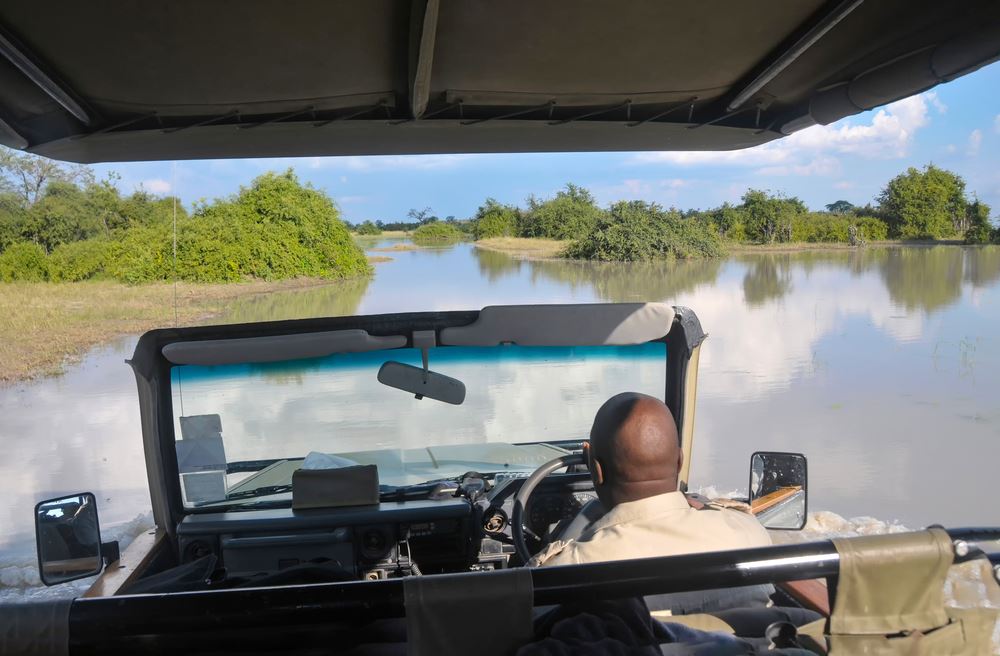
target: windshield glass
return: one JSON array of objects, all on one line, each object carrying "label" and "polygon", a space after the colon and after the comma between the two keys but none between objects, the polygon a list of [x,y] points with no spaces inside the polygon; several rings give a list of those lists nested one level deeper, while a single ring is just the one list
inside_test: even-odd
[{"label": "windshield glass", "polygon": [[625,391],[638,391],[664,399],[666,375],[666,343],[653,342],[634,346],[565,347],[438,347],[429,350],[429,370],[461,380],[467,389],[464,404],[454,405],[424,398],[381,384],[376,377],[383,362],[394,361],[421,367],[421,351],[407,348],[274,363],[215,366],[180,366],[172,368],[172,397],[178,465],[186,507],[261,498],[287,498],[291,475],[307,455],[328,465],[332,462],[319,454],[335,454],[347,460],[332,460],[340,464],[376,464],[382,489],[459,476],[466,472],[528,471],[565,452],[556,446],[514,444],[586,439],[596,410],[610,396]]}]

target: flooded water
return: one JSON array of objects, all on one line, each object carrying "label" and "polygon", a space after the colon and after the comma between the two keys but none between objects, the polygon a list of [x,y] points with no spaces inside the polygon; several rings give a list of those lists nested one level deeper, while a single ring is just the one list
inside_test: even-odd
[{"label": "flooded water", "polygon": [[[648,264],[606,264],[554,261],[523,261],[461,243],[451,248],[391,252],[392,261],[377,264],[375,278],[240,300],[227,310],[220,323],[316,316],[426,310],[476,309],[488,304],[659,300],[693,307],[709,335],[702,355],[692,472],[692,487],[711,486],[720,493],[747,488],[749,455],[756,449],[799,451],[809,457],[809,510],[831,511],[845,517],[868,516],[913,527],[939,523],[953,526],[1000,523],[994,480],[1000,446],[1000,248],[923,247],[744,255],[713,261]],[[123,362],[134,346],[134,337],[96,349],[61,377],[0,389],[0,494],[0,588],[5,563],[31,557],[31,509],[37,499],[89,489],[98,495],[102,524],[123,523],[149,510],[133,374]]]}]

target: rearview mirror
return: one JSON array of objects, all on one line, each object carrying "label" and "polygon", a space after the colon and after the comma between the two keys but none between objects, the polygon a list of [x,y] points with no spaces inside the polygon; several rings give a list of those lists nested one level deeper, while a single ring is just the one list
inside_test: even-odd
[{"label": "rearview mirror", "polygon": [[382,384],[414,394],[417,399],[428,398],[460,406],[464,401],[466,392],[464,383],[456,379],[431,371],[421,368],[394,361],[388,361],[383,364],[378,372],[377,378]]},{"label": "rearview mirror", "polygon": [[766,529],[801,530],[805,525],[807,514],[807,460],[802,454],[778,452],[756,452],[751,456],[749,489],[751,511]]},{"label": "rearview mirror", "polygon": [[40,502],[35,508],[36,539],[40,579],[46,585],[53,585],[99,574],[103,567],[102,550],[96,500],[92,493],[84,493]]}]

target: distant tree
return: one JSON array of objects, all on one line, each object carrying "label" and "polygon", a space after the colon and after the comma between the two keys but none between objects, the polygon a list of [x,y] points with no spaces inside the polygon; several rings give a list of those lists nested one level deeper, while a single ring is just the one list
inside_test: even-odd
[{"label": "distant tree", "polygon": [[773,195],[761,190],[749,189],[743,196],[740,208],[744,217],[745,232],[747,239],[761,243],[788,242],[792,236],[792,224],[795,217],[807,211],[803,202],[796,197],[788,198],[777,195]]},{"label": "distant tree", "polygon": [[24,205],[29,206],[35,203],[50,182],[62,182],[85,185],[94,181],[93,172],[87,166],[65,164],[39,156],[0,147],[0,178],[3,182],[2,187],[19,195]]},{"label": "distant tree", "polygon": [[972,244],[984,244],[997,241],[998,233],[1000,229],[994,228],[990,220],[990,206],[976,199],[967,206],[967,218],[968,228],[965,233],[965,242]]},{"label": "distant tree", "polygon": [[411,209],[408,211],[407,216],[414,220],[417,224],[422,225],[436,221],[437,217],[433,215],[432,209],[430,207],[426,207],[421,210]]},{"label": "distant tree", "polygon": [[828,212],[836,214],[844,214],[851,213],[855,210],[855,206],[851,203],[845,200],[838,200],[825,206]]},{"label": "distant tree", "polygon": [[520,217],[520,211],[514,206],[502,204],[493,198],[489,198],[478,208],[473,221],[473,235],[476,240],[495,237],[512,236],[516,234]]},{"label": "distant tree", "polygon": [[357,234],[361,235],[376,236],[382,234],[382,229],[370,220],[366,220],[357,226],[356,229]]},{"label": "distant tree", "polygon": [[554,198],[542,201],[532,196],[528,200],[528,208],[523,216],[519,232],[523,237],[540,237],[554,239],[577,239],[587,234],[592,230],[603,213],[588,190],[568,182],[563,190],[559,191]]},{"label": "distant tree", "polygon": [[715,226],[720,236],[724,238],[735,239],[739,240],[746,237],[743,233],[745,216],[742,211],[738,208],[727,202],[721,206],[710,212],[711,221]]},{"label": "distant tree", "polygon": [[929,164],[922,171],[912,167],[889,181],[878,197],[880,213],[889,225],[893,235],[905,238],[940,238],[963,234],[968,226],[967,203],[965,195],[965,182],[960,176]]}]

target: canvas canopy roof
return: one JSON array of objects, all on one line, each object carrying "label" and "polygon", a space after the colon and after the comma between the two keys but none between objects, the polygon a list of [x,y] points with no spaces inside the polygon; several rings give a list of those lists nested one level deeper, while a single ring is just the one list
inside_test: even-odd
[{"label": "canvas canopy roof", "polygon": [[477,152],[736,149],[760,144],[816,122],[824,123],[907,96],[969,72],[1000,57],[1000,3],[990,0],[714,0],[708,3],[673,0],[507,0],[368,0],[361,2],[318,0],[197,0],[50,2],[7,0],[0,7],[0,143],[56,158],[81,162],[232,157]]}]

